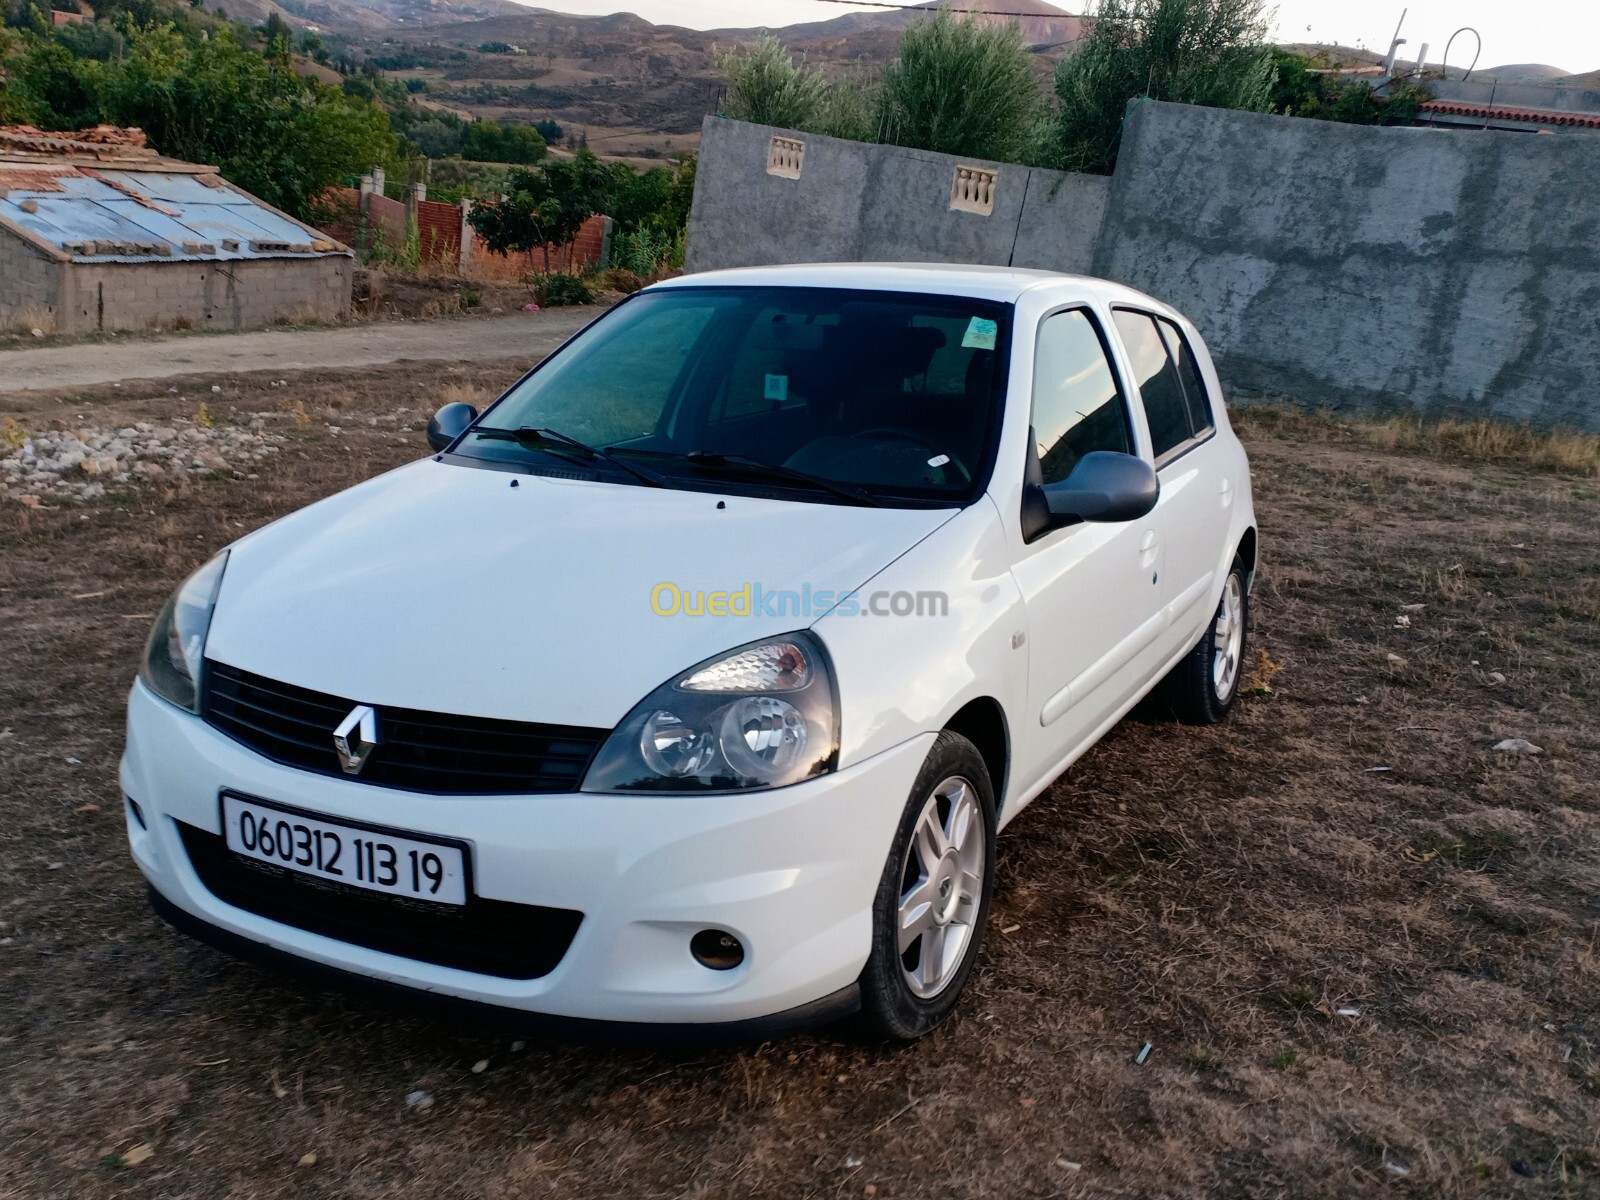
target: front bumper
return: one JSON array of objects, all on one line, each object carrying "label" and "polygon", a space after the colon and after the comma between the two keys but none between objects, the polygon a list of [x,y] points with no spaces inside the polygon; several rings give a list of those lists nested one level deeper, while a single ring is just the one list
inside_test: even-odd
[{"label": "front bumper", "polygon": [[[870,949],[872,902],[907,796],[935,735],[924,735],[841,772],[773,792],[717,796],[542,795],[438,798],[304,772],[266,759],[134,684],[121,786],[143,817],[127,821],[133,856],[174,922],[255,958],[288,956],[310,966],[480,1006],[583,1022],[695,1025],[750,1022],[844,1009]],[[427,963],[311,933],[225,903],[203,885],[182,844],[180,823],[214,834],[221,832],[220,791],[229,789],[340,819],[464,841],[470,849],[475,893],[485,899],[582,912],[584,920],[558,965],[537,979],[506,979]],[[691,936],[707,928],[731,931],[747,948],[744,963],[729,972],[699,966],[688,950]]]}]

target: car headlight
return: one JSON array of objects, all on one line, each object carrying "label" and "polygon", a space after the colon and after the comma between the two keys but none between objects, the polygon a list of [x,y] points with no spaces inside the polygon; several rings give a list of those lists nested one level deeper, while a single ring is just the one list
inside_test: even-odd
[{"label": "car headlight", "polygon": [[820,641],[801,631],[756,642],[700,664],[655,690],[630,712],[604,744],[589,768],[581,790],[588,792],[720,792],[782,787],[835,769],[838,755],[838,708],[833,675]]},{"label": "car headlight", "polygon": [[198,713],[200,706],[200,685],[205,645],[213,610],[229,554],[224,551],[189,576],[166,603],[153,626],[139,673],[140,680],[159,696],[192,713]]}]

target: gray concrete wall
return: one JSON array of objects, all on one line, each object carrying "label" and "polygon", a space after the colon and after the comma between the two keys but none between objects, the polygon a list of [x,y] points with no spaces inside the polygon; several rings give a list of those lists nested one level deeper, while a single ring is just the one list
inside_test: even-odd
[{"label": "gray concrete wall", "polygon": [[[1050,267],[1062,270],[1088,270],[1110,180],[847,141],[709,117],[705,123],[689,239],[689,271],[807,261],[926,261]],[[951,188],[956,163],[993,167],[1000,174],[992,215],[951,210]],[[804,169],[799,180],[767,175],[768,152],[774,134],[805,141]]]},{"label": "gray concrete wall", "polygon": [[804,172],[798,181],[766,174],[772,129],[716,119],[707,121],[690,234],[689,269],[811,261],[921,260],[1009,264],[1099,275],[1129,284],[1180,307],[1200,326],[1229,386],[1331,407],[1411,410],[1432,415],[1490,415],[1537,424],[1600,429],[1600,138],[1356,126],[1136,100],[1130,107],[1114,180],[1000,165],[995,213],[987,218],[948,209],[955,158],[792,133],[807,143]]},{"label": "gray concrete wall", "polygon": [[1094,262],[1094,273],[1136,286],[1182,309],[1201,327],[1226,379],[1237,386],[1337,407],[1411,409],[1430,414],[1492,415],[1537,424],[1600,427],[1600,139],[1401,128],[1375,128],[1139,101],[1130,106],[1118,168]]},{"label": "gray concrete wall", "polygon": [[240,329],[285,322],[335,321],[349,313],[354,260],[342,254],[311,258],[260,259],[224,262],[78,263],[67,265],[57,329],[71,333],[158,328],[203,328]]},{"label": "gray concrete wall", "polygon": [[65,264],[51,257],[6,229],[0,228],[0,331],[41,329],[47,332],[56,331],[61,305],[62,270]]}]

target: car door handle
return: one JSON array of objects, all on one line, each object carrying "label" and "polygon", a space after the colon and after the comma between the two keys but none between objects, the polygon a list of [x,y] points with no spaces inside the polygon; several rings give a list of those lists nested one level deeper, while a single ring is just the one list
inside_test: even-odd
[{"label": "car door handle", "polygon": [[1233,488],[1230,479],[1224,478],[1221,482],[1219,492],[1223,507],[1230,507],[1233,499]]},{"label": "car door handle", "polygon": [[1157,539],[1156,531],[1151,530],[1146,532],[1141,542],[1140,547],[1141,553],[1147,553],[1155,547]]}]

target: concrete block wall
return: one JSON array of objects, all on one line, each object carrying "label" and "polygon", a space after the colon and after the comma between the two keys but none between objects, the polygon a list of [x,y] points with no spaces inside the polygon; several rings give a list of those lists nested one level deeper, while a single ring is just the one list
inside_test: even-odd
[{"label": "concrete block wall", "polygon": [[284,258],[218,262],[77,263],[66,266],[63,309],[57,327],[65,333],[176,327],[237,329],[263,326],[279,322],[332,321],[349,315],[353,260],[342,254],[309,258]]},{"label": "concrete block wall", "polygon": [[[915,261],[1005,264],[1087,270],[1109,187],[1107,179],[866,144],[709,117],[704,124],[696,193],[691,217],[687,268],[692,271],[806,261]],[[992,214],[952,210],[952,184],[958,163],[988,168],[998,173]],[[768,174],[767,163],[774,135],[805,142],[804,166],[798,179]]]},{"label": "concrete block wall", "polygon": [[8,332],[21,328],[40,328],[47,332],[56,332],[60,320],[62,281],[64,263],[50,256],[8,230],[0,229],[0,330]]},{"label": "concrete block wall", "polygon": [[[688,269],[818,261],[932,260],[1035,267],[1117,279],[1175,305],[1199,325],[1229,387],[1335,408],[1398,410],[1600,430],[1600,137],[1554,137],[1491,131],[1365,127],[1138,100],[1130,104],[1117,171],[1112,180],[1001,165],[993,217],[949,210],[953,158],[708,119],[690,229]],[[775,133],[807,143],[799,180],[767,174],[768,151]]]},{"label": "concrete block wall", "polygon": [[1094,273],[1130,284],[1177,306],[1197,323],[1231,385],[1337,408],[1409,410],[1432,415],[1487,415],[1540,425],[1600,429],[1600,138],[1409,128],[1380,129],[1136,100],[1128,112],[1122,149],[1094,262]]}]

